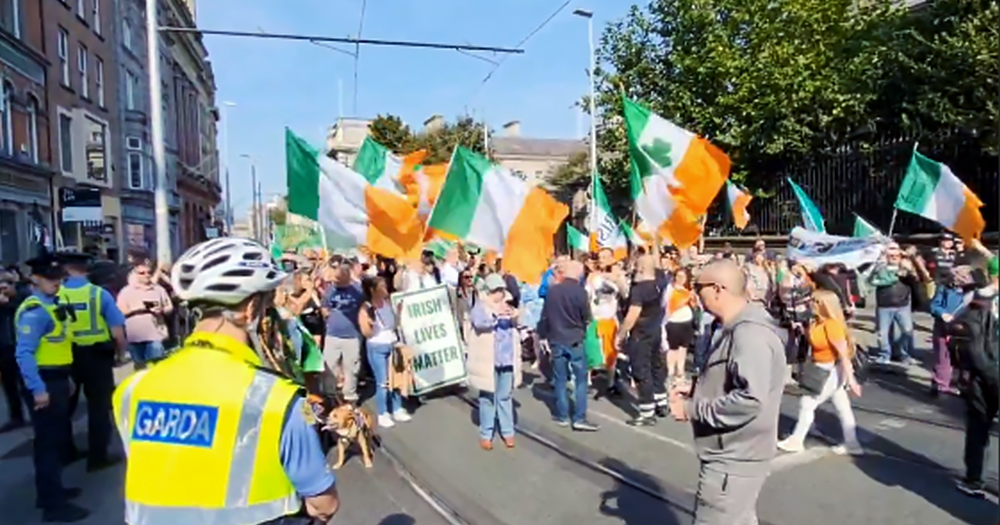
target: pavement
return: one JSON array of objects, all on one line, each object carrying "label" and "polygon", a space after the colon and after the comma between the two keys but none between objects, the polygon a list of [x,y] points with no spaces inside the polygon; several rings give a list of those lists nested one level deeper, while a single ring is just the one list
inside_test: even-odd
[{"label": "pavement", "polygon": [[[505,449],[498,440],[493,452],[479,450],[475,409],[458,396],[433,398],[416,408],[412,421],[381,432],[383,447],[372,469],[365,469],[355,456],[337,473],[343,507],[331,523],[395,525],[456,523],[442,518],[441,509],[476,525],[690,524],[698,471],[689,425],[665,419],[650,428],[633,428],[624,423],[632,409],[624,402],[604,398],[590,402],[589,417],[603,427],[597,433],[578,433],[552,425],[550,411],[553,392],[530,374],[528,384],[514,393],[519,433],[515,449]],[[997,524],[998,499],[973,500],[954,490],[954,476],[962,471],[963,403],[955,397],[930,398],[927,367],[876,374],[855,404],[860,437],[869,454],[858,458],[837,456],[830,447],[839,440],[839,424],[830,407],[822,407],[804,453],[778,455],[772,463],[772,473],[759,499],[758,510],[762,523],[773,525],[872,523],[908,525]],[[33,472],[30,457],[30,429],[0,435],[0,506],[4,525],[39,525],[40,514],[34,508]],[[66,484],[85,488],[79,503],[94,512],[84,525],[122,524],[122,466],[87,475],[81,461],[66,469]],[[787,395],[782,406],[781,433],[788,433],[797,415],[797,398]],[[917,358],[928,358],[928,336],[918,317]],[[79,444],[85,446],[85,417],[74,422]],[[997,460],[988,461],[990,485],[996,493]],[[995,458],[1000,444],[994,432],[990,457]],[[118,370],[119,379],[131,372],[127,367]],[[861,331],[862,345],[870,335]],[[0,422],[7,416],[0,407]]]}]

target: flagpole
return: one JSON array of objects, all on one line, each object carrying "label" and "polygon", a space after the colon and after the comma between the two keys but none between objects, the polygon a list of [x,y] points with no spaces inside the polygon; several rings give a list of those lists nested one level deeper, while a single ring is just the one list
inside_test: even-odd
[{"label": "flagpole", "polygon": [[[898,208],[896,208],[894,203],[893,214],[891,220],[889,229],[887,235],[887,237],[891,239],[892,237],[898,213]],[[911,163],[913,157],[916,153],[919,145],[919,141],[915,141],[913,149],[913,155],[911,155]]]},{"label": "flagpole", "polygon": [[590,145],[591,195],[589,229],[589,235],[597,235],[596,201],[597,165],[596,125],[595,78],[595,69],[596,65],[593,29],[593,12],[582,9],[576,9],[573,14],[587,19],[588,29],[589,65],[588,74],[590,95],[589,99],[590,125]]}]

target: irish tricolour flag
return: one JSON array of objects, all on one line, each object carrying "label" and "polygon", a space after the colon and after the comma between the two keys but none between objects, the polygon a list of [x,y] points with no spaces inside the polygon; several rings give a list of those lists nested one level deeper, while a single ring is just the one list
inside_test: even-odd
[{"label": "irish tricolour flag", "polygon": [[936,222],[960,235],[964,239],[968,240],[979,237],[985,228],[985,222],[980,210],[984,203],[944,164],[937,162],[914,151],[895,204],[895,208],[924,217]]},{"label": "irish tricolour flag", "polygon": [[352,165],[352,169],[363,176],[374,186],[401,193],[402,189],[398,182],[399,174],[403,166],[403,159],[391,152],[388,148],[377,142],[369,136],[366,136]]},{"label": "irish tricolour flag", "polygon": [[329,158],[286,129],[286,162],[288,193],[288,212],[316,221],[323,229],[327,239],[327,248],[333,250],[366,247],[371,253],[394,258],[404,257],[421,244],[422,229],[415,210],[401,194],[370,183],[365,176]]},{"label": "irish tricolour flag", "polygon": [[428,222],[428,227],[461,240],[470,242],[503,255],[503,267],[520,280],[532,284],[539,283],[554,248],[553,237],[568,213],[568,208],[537,187],[530,187],[509,171],[492,163],[485,157],[463,147],[457,147],[450,162],[446,178]]},{"label": "irish tricolour flag", "polygon": [[592,211],[595,217],[588,222],[594,230],[590,235],[590,250],[594,252],[607,248],[613,251],[616,259],[623,259],[627,256],[628,240],[625,232],[620,229],[618,221],[613,216],[609,202],[603,189],[600,177],[595,174],[592,178],[593,205]]},{"label": "irish tricolour flag", "polygon": [[730,160],[723,152],[704,139],[675,125],[628,98],[623,98],[625,119],[629,148],[632,195],[638,215],[644,222],[666,233],[672,243],[682,249],[697,243],[702,231],[701,220],[729,175]]},{"label": "irish tricolour flag", "polygon": [[751,219],[748,210],[748,206],[753,197],[731,182],[726,181],[727,196],[734,224],[739,230],[743,230]]}]

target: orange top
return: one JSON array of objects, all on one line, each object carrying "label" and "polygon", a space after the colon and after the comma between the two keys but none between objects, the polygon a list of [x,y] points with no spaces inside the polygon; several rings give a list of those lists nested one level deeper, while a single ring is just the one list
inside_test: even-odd
[{"label": "orange top", "polygon": [[812,349],[812,356],[815,363],[833,363],[837,361],[838,355],[834,345],[842,345],[846,347],[847,343],[847,327],[841,322],[832,319],[828,319],[813,324],[809,330],[809,339]]},{"label": "orange top", "polygon": [[686,289],[676,287],[672,287],[672,292],[668,299],[668,312],[676,312],[685,306],[689,305],[692,298],[692,292]]}]

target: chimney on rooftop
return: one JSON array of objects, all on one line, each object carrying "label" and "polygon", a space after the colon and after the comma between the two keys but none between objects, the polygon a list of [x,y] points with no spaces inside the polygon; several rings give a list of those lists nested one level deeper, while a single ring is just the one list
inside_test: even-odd
[{"label": "chimney on rooftop", "polygon": [[504,136],[509,137],[520,137],[520,123],[517,119],[512,121],[510,121],[503,125]]},{"label": "chimney on rooftop", "polygon": [[432,133],[438,131],[444,127],[445,122],[443,117],[438,114],[434,114],[424,122],[424,132],[428,133]]}]

